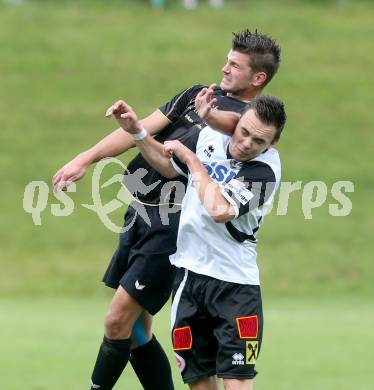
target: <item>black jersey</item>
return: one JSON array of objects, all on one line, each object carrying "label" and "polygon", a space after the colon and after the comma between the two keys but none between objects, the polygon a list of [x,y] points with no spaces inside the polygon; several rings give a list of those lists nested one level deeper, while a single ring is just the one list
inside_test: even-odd
[{"label": "black jersey", "polygon": [[[172,98],[172,99],[158,109],[172,122],[172,123],[154,138],[162,144],[167,140],[173,140],[182,138],[194,125],[201,129],[206,126],[205,122],[197,115],[195,108],[195,100],[196,96],[204,86],[200,85],[196,85],[183,91]],[[169,193],[166,199],[161,199],[161,193],[167,193],[161,191],[162,187],[168,182],[176,179],[167,179],[150,166],[140,153],[129,163],[124,175],[124,183],[133,195],[141,201],[146,203],[157,204],[173,200]],[[214,97],[218,100],[215,104],[216,108],[220,110],[237,112],[241,113],[246,103],[227,96],[222,90],[218,88],[214,92]],[[141,174],[142,186],[143,191],[139,192],[134,186],[132,175],[139,169],[145,170],[145,175]],[[179,182],[186,184],[186,179],[182,177],[178,177]],[[147,189],[150,189],[146,194]]]}]

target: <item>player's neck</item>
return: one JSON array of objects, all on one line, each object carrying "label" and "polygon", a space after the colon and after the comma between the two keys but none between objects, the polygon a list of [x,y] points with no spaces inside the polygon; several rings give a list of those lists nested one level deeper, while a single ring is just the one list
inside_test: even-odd
[{"label": "player's neck", "polygon": [[229,96],[237,100],[247,103],[255,97],[261,94],[262,90],[253,90],[251,91],[244,91],[236,93],[228,93],[227,96]]}]

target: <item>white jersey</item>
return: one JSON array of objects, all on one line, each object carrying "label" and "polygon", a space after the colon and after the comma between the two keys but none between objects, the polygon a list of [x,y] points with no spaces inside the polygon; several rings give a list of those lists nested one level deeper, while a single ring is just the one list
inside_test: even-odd
[{"label": "white jersey", "polygon": [[188,177],[188,183],[185,196],[183,201],[178,234],[176,253],[170,257],[171,263],[178,267],[183,267],[196,273],[206,275],[220,280],[242,284],[260,285],[259,272],[256,260],[256,248],[257,242],[256,235],[264,217],[266,210],[271,204],[280,181],[281,171],[279,153],[272,147],[254,159],[244,162],[239,162],[231,158],[228,148],[231,137],[222,134],[207,127],[202,130],[191,130],[181,142],[193,150],[204,165],[209,175],[213,181],[221,186],[223,195],[235,208],[235,218],[226,223],[216,223],[208,213],[202,204],[188,172],[188,168],[175,157],[171,161],[178,172]]}]

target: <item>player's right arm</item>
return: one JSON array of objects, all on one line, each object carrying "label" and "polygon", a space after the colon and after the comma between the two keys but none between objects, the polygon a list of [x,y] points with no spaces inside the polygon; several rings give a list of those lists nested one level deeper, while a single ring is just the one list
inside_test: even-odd
[{"label": "player's right arm", "polygon": [[240,114],[234,112],[217,110],[213,108],[215,103],[217,99],[213,98],[214,88],[214,84],[207,88],[203,88],[197,95],[195,100],[195,104],[198,115],[213,129],[227,135],[232,135],[240,118]]},{"label": "player's right arm", "polygon": [[[53,185],[57,188],[62,188],[66,187],[71,183],[80,180],[85,174],[89,166],[90,165],[106,157],[115,157],[125,152],[135,146],[132,136],[126,132],[122,128],[118,128],[104,138],[91,148],[79,154],[72,160],[59,169],[53,177]],[[157,134],[159,132],[172,122],[160,111],[159,109],[140,121],[141,125],[146,128],[151,135]]]}]

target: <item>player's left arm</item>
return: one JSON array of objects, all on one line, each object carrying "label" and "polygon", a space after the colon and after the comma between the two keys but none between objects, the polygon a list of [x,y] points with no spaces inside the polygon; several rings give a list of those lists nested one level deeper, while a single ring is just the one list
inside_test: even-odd
[{"label": "player's left arm", "polygon": [[175,155],[181,163],[186,165],[190,174],[195,187],[198,193],[199,198],[204,207],[215,222],[220,223],[224,223],[234,218],[236,214],[234,206],[226,199],[222,193],[221,186],[213,181],[208,174],[205,168],[194,152],[180,142],[178,141],[166,141],[164,145],[165,152],[171,156]]},{"label": "player's left arm", "polygon": [[133,136],[135,145],[137,146],[143,156],[150,165],[165,177],[172,178],[179,176],[179,174],[175,169],[171,162],[169,156],[164,153],[163,145],[153,138],[143,126],[144,122],[139,121],[137,115],[130,105],[121,100],[110,107],[107,111],[107,117],[114,116],[121,128],[129,134]]}]

